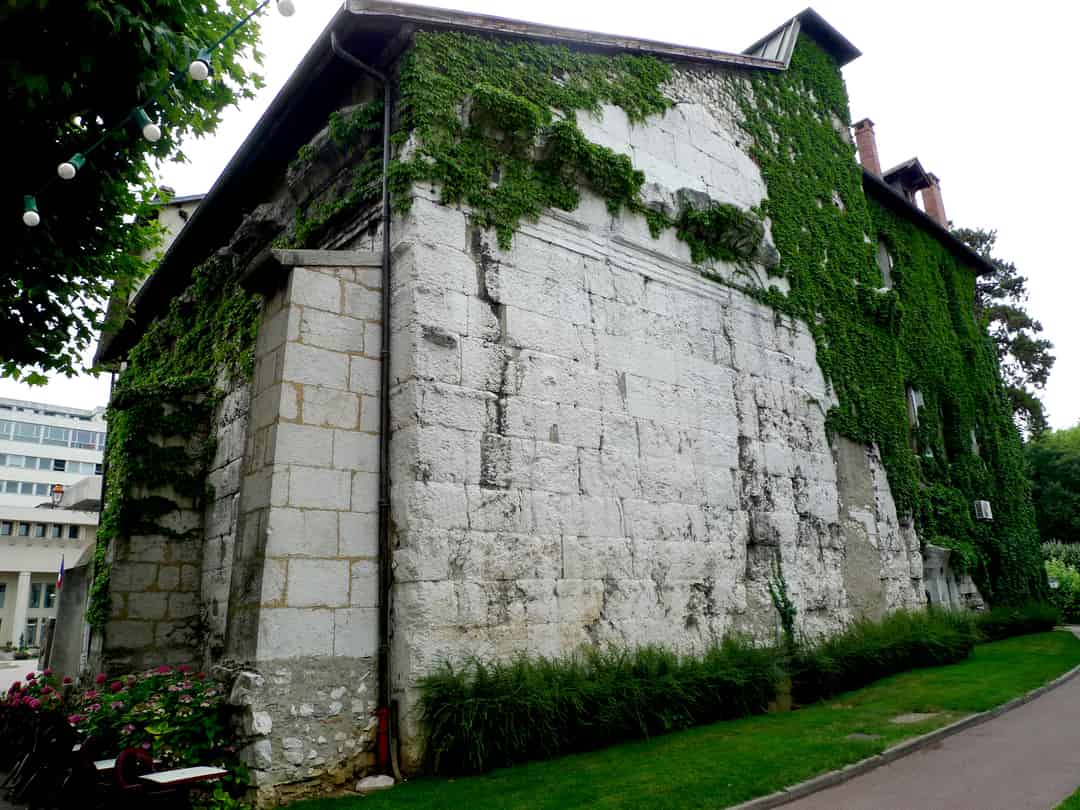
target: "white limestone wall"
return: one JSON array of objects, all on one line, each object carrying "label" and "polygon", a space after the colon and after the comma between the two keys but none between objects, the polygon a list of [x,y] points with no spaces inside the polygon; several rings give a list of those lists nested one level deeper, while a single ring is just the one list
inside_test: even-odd
[{"label": "white limestone wall", "polygon": [[[585,643],[652,643],[697,650],[728,631],[743,631],[771,639],[778,625],[765,582],[779,557],[805,633],[836,631],[853,616],[922,603],[917,537],[900,527],[880,462],[871,449],[850,469],[825,436],[825,414],[832,401],[808,329],[731,287],[706,278],[671,231],[653,240],[642,217],[610,217],[603,202],[587,193],[574,213],[552,212],[521,226],[509,251],[498,250],[493,235],[471,228],[468,211],[444,206],[427,190],[417,188],[411,212],[395,225],[392,342],[392,505],[394,526],[393,687],[405,703],[408,725],[417,680],[448,658],[567,653]],[[682,187],[748,208],[762,200],[766,187],[730,127],[730,112],[696,101],[683,101],[663,116],[632,127],[618,110],[606,107],[601,119],[578,118],[588,137],[627,154],[646,172],[650,200],[671,205]],[[716,264],[704,270],[747,288],[786,282],[768,279],[763,268]],[[860,485],[841,486],[839,470]]]}]

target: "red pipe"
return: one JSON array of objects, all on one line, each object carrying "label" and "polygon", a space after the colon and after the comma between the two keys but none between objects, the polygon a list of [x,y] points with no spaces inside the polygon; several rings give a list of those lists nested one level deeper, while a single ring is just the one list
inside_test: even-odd
[{"label": "red pipe", "polygon": [[389,715],[389,707],[381,706],[376,710],[377,724],[376,747],[376,765],[378,773],[389,773],[390,765]]}]

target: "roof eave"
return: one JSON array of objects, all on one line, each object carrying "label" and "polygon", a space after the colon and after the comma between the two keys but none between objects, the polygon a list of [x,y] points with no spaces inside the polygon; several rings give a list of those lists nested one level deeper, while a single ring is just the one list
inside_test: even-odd
[{"label": "roof eave", "polygon": [[863,169],[863,183],[864,191],[890,209],[900,214],[931,233],[959,258],[970,264],[972,271],[978,275],[986,275],[995,272],[993,265],[916,206],[911,204],[908,200],[875,174]]}]

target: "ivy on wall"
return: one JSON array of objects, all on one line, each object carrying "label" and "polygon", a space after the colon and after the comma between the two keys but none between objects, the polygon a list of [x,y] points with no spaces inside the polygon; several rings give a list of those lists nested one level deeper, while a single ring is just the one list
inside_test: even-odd
[{"label": "ivy on wall", "polygon": [[[806,322],[815,337],[819,362],[840,403],[827,415],[830,429],[855,441],[879,445],[899,514],[913,516],[924,540],[949,547],[991,600],[1002,603],[1025,601],[1044,589],[1038,541],[1018,434],[1011,420],[993,350],[973,316],[975,274],[929,233],[865,196],[853,147],[837,133],[850,122],[846,92],[837,64],[806,37],[800,39],[786,73],[754,74],[750,87],[735,81],[746,130],[754,138],[753,155],[767,184],[768,198],[763,204],[790,288],[786,299],[773,294],[768,303]],[[880,239],[893,257],[895,289],[886,290],[874,256]],[[907,388],[921,391],[924,403],[914,429],[908,419]],[[990,500],[995,520],[984,524],[973,519],[973,500]]]},{"label": "ivy on wall", "polygon": [[127,357],[127,365],[116,380],[108,412],[106,494],[97,536],[87,619],[93,627],[103,627],[110,616],[108,547],[119,538],[153,534],[179,540],[195,539],[169,519],[183,507],[198,508],[206,494],[205,475],[216,448],[209,424],[220,397],[219,384],[250,376],[254,363],[254,344],[261,300],[238,287],[235,262],[217,255],[197,269],[187,290],[172,301],[166,315],[153,322]]}]

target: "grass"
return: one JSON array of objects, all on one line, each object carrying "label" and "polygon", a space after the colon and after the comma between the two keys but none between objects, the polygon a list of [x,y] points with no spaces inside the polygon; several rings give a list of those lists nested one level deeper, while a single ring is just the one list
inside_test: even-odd
[{"label": "grass", "polygon": [[[988,709],[1032,690],[1080,663],[1080,639],[1061,631],[1026,636],[977,646],[972,656],[959,664],[909,671],[801,710],[728,721],[591,752],[499,770],[481,776],[452,779],[416,779],[372,797],[315,800],[294,805],[292,810],[360,810],[393,810],[440,808],[551,810],[580,807],[627,810],[662,807],[717,808],[738,803],[875,754],[905,738],[925,733],[963,716]],[[913,725],[893,725],[891,718],[911,712],[937,712],[935,717]],[[881,735],[878,740],[847,740],[852,733]]]}]

